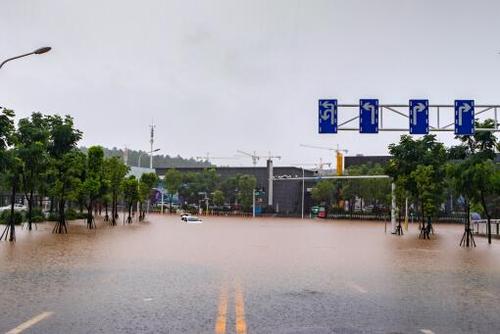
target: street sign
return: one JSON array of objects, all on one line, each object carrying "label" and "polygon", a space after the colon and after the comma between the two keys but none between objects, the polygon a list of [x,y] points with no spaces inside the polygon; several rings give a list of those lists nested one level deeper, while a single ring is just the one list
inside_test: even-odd
[{"label": "street sign", "polygon": [[429,134],[429,100],[409,100],[409,124],[410,134]]},{"label": "street sign", "polygon": [[455,100],[455,135],[474,135],[474,100]]},{"label": "street sign", "polygon": [[324,99],[319,101],[319,134],[328,133],[337,133],[337,99]]},{"label": "street sign", "polygon": [[360,114],[359,118],[360,122],[359,133],[378,133],[378,121],[379,103],[378,99],[360,99]]}]

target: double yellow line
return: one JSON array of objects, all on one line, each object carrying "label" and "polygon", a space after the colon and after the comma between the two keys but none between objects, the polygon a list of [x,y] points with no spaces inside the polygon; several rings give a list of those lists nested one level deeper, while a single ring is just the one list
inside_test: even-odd
[{"label": "double yellow line", "polygon": [[[237,334],[247,334],[247,328],[245,316],[244,294],[240,285],[236,283],[235,290],[234,298],[235,306],[235,328]],[[215,334],[226,334],[226,329],[228,314],[228,309],[229,299],[228,290],[227,286],[224,286],[219,295],[218,309],[217,314],[215,329]]]}]

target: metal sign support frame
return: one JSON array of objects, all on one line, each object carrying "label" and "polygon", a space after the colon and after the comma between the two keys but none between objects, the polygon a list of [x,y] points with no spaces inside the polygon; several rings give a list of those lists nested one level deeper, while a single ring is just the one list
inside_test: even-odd
[{"label": "metal sign support frame", "polygon": [[[406,113],[409,109],[409,105],[405,104],[379,104],[379,131],[409,132],[409,128],[384,127],[384,116],[383,118],[384,111],[388,111],[408,119],[409,115]],[[435,105],[429,104],[429,115],[433,109],[436,113],[436,124],[433,126],[429,123],[429,132],[454,132],[453,123],[448,124],[441,126],[440,114],[443,109],[451,109],[454,113],[454,105]],[[498,112],[500,109],[500,105],[475,105],[476,111],[475,116],[491,111],[493,112],[493,116],[495,123],[495,128],[475,128],[475,131],[479,131],[500,132],[500,126],[498,118]],[[359,127],[347,127],[348,124],[359,119],[359,115],[347,120],[339,124],[337,130],[340,131],[359,131]],[[354,108],[358,109],[360,108],[359,104],[338,104],[338,108]],[[405,112],[398,110],[399,109],[404,108]]]}]

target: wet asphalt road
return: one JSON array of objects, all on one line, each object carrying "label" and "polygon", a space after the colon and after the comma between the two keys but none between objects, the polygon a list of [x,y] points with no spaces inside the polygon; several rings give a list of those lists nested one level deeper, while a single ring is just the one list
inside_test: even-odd
[{"label": "wet asphalt road", "polygon": [[49,224],[40,225],[38,232],[19,231],[17,244],[0,243],[0,333],[7,332],[25,323],[25,333],[288,333],[500,333],[500,243],[497,239],[490,247],[483,238],[477,238],[477,249],[465,249],[458,247],[463,227],[451,225],[435,225],[436,234],[431,241],[417,240],[416,226],[410,226],[410,232],[402,237],[384,234],[384,223],[316,222],[293,219],[248,219],[209,217],[201,224],[185,224],[176,216],[152,216],[150,222],[109,227],[101,223],[96,231],[89,231],[81,224],[71,224],[69,235],[51,235]]}]

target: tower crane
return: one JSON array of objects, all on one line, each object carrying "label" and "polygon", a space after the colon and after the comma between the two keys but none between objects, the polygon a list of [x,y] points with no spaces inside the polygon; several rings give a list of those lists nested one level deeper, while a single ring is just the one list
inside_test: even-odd
[{"label": "tower crane", "polygon": [[267,155],[257,155],[255,151],[252,153],[245,152],[240,150],[237,150],[238,153],[245,155],[251,158],[252,160],[253,166],[255,167],[257,163],[260,159],[272,160],[273,159],[281,159],[281,156],[273,155],[269,152],[269,154]]},{"label": "tower crane", "polygon": [[205,160],[208,162],[210,162],[212,160],[234,160],[239,159],[242,157],[240,156],[235,155],[231,156],[211,156],[209,152],[207,152],[205,156],[197,156],[196,159],[201,161]]},{"label": "tower crane", "polygon": [[301,147],[311,148],[318,149],[327,150],[336,152],[336,159],[337,175],[340,175],[339,176],[343,174],[344,164],[344,153],[348,154],[348,150],[339,148],[338,144],[336,148],[319,146],[312,145],[300,144]]},{"label": "tower crane", "polygon": [[257,163],[260,158],[256,153],[254,150],[253,154],[249,153],[239,150],[236,151],[239,153],[248,156],[252,159],[253,166],[255,167]]}]

